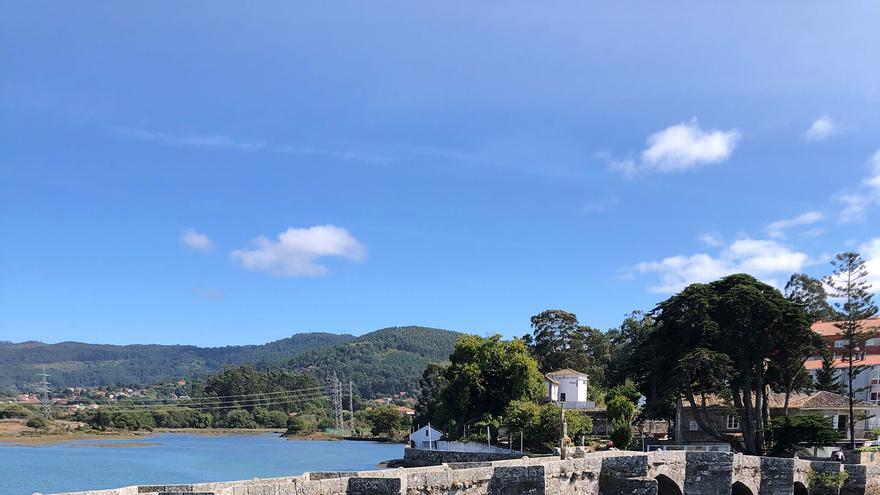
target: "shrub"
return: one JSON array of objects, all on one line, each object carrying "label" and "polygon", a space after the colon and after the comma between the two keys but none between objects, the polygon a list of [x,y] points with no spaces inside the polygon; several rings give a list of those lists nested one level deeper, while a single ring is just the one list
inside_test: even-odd
[{"label": "shrub", "polygon": [[616,418],[611,421],[611,430],[610,437],[615,447],[622,449],[626,449],[630,444],[633,438],[632,429],[630,422],[624,418]]},{"label": "shrub", "polygon": [[26,426],[35,429],[44,429],[49,427],[49,421],[42,417],[33,417],[26,422]]},{"label": "shrub", "polygon": [[820,488],[833,490],[834,493],[838,493],[848,478],[848,471],[830,472],[820,472],[810,468],[808,472],[808,479],[811,490],[815,488]]}]

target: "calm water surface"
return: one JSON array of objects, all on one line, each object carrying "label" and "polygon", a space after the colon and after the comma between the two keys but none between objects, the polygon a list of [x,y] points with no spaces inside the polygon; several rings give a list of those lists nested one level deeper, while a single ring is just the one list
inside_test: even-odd
[{"label": "calm water surface", "polygon": [[296,475],[305,471],[374,469],[380,461],[403,457],[403,445],[342,441],[298,441],[279,438],[277,434],[231,435],[220,436],[176,433],[163,433],[136,439],[85,440],[60,444],[31,446],[0,444],[0,495],[30,495],[34,492],[48,493],[117,487],[138,484],[183,483],[217,481]]}]

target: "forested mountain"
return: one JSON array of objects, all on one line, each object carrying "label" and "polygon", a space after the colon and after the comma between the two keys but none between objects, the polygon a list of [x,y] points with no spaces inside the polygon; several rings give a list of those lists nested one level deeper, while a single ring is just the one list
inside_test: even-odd
[{"label": "forested mountain", "polygon": [[353,340],[354,336],[325,333],[304,333],[261,345],[231,346],[207,348],[183,345],[109,345],[68,342],[49,344],[38,342],[0,343],[0,388],[25,385],[37,381],[37,375],[44,365],[53,386],[94,386],[118,384],[132,385],[149,384],[185,378],[189,379],[221,370],[226,365],[278,363],[309,350],[333,345]]},{"label": "forested mountain", "polygon": [[445,330],[411,326],[381,329],[330,347],[310,350],[291,359],[286,365],[292,369],[309,371],[320,379],[325,380],[332,376],[333,372],[346,384],[350,380],[354,382],[363,397],[373,397],[397,393],[403,391],[411,394],[417,392],[419,377],[430,362],[447,362],[455,341],[463,334]]},{"label": "forested mountain", "polygon": [[262,345],[232,346],[209,348],[175,345],[104,345],[69,342],[47,344],[38,342],[0,343],[0,388],[23,387],[38,380],[37,375],[45,365],[52,386],[94,386],[118,384],[137,385],[167,382],[181,378],[194,379],[222,370],[225,365],[253,364],[258,367],[279,366],[309,371],[322,380],[329,378],[335,370],[341,380],[355,382],[364,397],[403,391],[412,392],[417,389],[419,377],[428,363],[446,361],[455,341],[461,333],[422,327],[395,327],[375,331],[359,337],[325,333],[304,333]]}]

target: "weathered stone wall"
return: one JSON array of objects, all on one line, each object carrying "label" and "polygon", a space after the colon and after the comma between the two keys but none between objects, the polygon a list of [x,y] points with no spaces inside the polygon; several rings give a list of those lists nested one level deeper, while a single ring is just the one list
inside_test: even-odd
[{"label": "weathered stone wall", "polygon": [[436,466],[449,463],[474,462],[485,462],[520,458],[524,456],[517,453],[513,454],[474,452],[459,452],[418,449],[406,447],[404,455],[404,461],[406,465],[410,467],[429,466]]},{"label": "weathered stone wall", "polygon": [[[647,495],[685,494],[690,495],[801,495],[809,485],[808,476],[809,471],[837,472],[844,470],[850,475],[840,494],[847,495],[880,495],[880,464],[854,465],[793,459],[765,458],[713,452],[661,452],[641,453],[610,451],[565,460],[545,457],[495,461],[471,461],[451,463],[436,466],[353,472],[319,472],[290,477],[182,485],[127,487],[118,489],[76,493],[71,495],[378,495],[616,495],[620,494]],[[823,495],[829,491],[817,487],[810,490],[811,495]]]}]

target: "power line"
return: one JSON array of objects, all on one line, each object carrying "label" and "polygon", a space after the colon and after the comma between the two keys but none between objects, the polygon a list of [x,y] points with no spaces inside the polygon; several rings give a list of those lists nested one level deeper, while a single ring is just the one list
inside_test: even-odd
[{"label": "power line", "polygon": [[333,378],[333,383],[334,401],[333,401],[335,421],[335,429],[339,431],[343,430],[344,426],[342,411],[342,399],[341,382],[339,381],[335,370],[334,369]]},{"label": "power line", "polygon": [[204,412],[208,412],[220,410],[239,409],[245,407],[252,407],[288,404],[296,404],[315,400],[315,397],[305,397],[301,398],[284,398],[268,399],[264,402],[245,405],[237,404],[214,406],[205,406],[173,405],[173,404],[165,406],[157,405],[146,408],[118,408],[111,405],[105,405],[102,407],[108,410],[106,411],[112,413],[133,412],[157,412],[175,409],[189,409]]},{"label": "power line", "polygon": [[41,408],[46,419],[51,420],[51,403],[49,399],[49,385],[48,378],[50,375],[46,373],[44,365],[41,372],[37,376],[41,377],[40,381],[36,385],[36,390],[40,397],[39,397]]},{"label": "power line", "polygon": [[126,408],[137,409],[152,409],[170,407],[185,407],[207,409],[224,407],[228,406],[233,407],[248,407],[257,406],[269,402],[287,402],[310,401],[316,400],[324,398],[329,398],[328,393],[316,391],[305,394],[293,394],[259,398],[253,398],[244,400],[226,401],[222,400],[207,402],[199,402],[177,401],[169,403],[153,404],[124,404]]},{"label": "power line", "polygon": [[198,405],[225,404],[229,402],[245,403],[257,400],[288,397],[290,396],[320,394],[328,394],[326,387],[313,387],[315,388],[302,389],[268,393],[248,394],[237,396],[206,396],[194,398],[173,400],[174,399],[154,399],[138,400],[131,406],[142,406],[147,407],[156,405],[160,405],[171,404],[191,404]]}]

